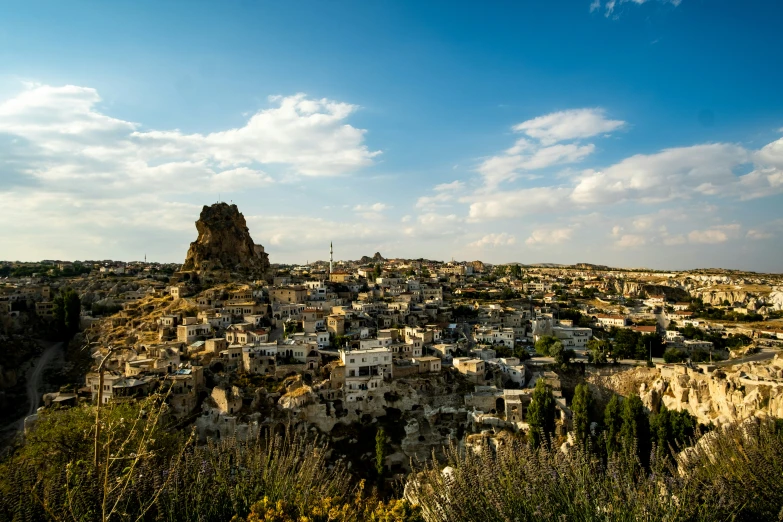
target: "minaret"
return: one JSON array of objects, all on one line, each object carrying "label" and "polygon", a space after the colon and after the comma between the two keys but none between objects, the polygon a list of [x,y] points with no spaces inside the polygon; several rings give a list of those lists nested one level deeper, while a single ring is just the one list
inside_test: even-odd
[{"label": "minaret", "polygon": [[334,243],[330,242],[330,254],[329,271],[329,275],[331,276],[333,268],[333,244]]}]

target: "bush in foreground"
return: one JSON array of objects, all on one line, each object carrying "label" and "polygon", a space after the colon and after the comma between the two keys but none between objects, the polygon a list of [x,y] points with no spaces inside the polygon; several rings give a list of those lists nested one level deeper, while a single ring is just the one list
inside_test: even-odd
[{"label": "bush in foreground", "polygon": [[671,458],[658,458],[662,453],[652,448],[649,468],[645,468],[632,452],[617,452],[604,461],[587,448],[573,447],[568,454],[543,444],[537,451],[517,438],[497,448],[486,445],[475,451],[452,446],[448,452],[449,466],[444,471],[436,464],[427,466],[409,480],[405,495],[421,507],[425,519],[431,522],[444,521],[487,522],[517,520],[637,521],[778,520],[783,514],[783,436],[772,424],[745,424],[709,434],[706,440],[687,451],[687,459],[680,458],[679,466]]}]

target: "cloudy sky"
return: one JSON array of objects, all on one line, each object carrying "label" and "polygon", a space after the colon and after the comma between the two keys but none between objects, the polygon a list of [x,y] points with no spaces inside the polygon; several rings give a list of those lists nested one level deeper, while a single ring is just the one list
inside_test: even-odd
[{"label": "cloudy sky", "polygon": [[302,262],[327,258],[329,241],[334,241],[337,259],[353,259],[379,251],[386,256],[513,262],[583,262],[659,268],[721,267],[783,272],[783,108],[780,27],[783,3],[754,0],[576,0],[565,2],[379,2],[324,2],[11,2],[3,4],[0,28],[0,259],[147,259],[181,262],[196,233],[194,225],[202,206],[220,200],[236,202],[247,219],[254,240],[265,245],[273,262]]}]

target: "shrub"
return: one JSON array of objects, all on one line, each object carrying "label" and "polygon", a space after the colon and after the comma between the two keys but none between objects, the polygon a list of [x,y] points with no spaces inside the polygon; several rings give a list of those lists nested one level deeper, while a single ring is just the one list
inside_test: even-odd
[{"label": "shrub", "polygon": [[462,450],[454,443],[447,452],[448,468],[442,472],[437,462],[423,467],[406,485],[407,497],[419,504],[426,519],[433,522],[443,521],[574,520],[664,520],[669,521],[702,520],[778,520],[783,501],[783,437],[771,424],[736,426],[709,435],[709,440],[688,451],[686,460],[681,457],[679,467],[673,460],[657,458],[653,450],[649,470],[642,468],[635,456],[622,451],[606,459],[598,458],[590,447],[574,447],[567,453],[544,445],[535,450],[519,439],[512,439],[496,449],[487,444],[475,450]]}]

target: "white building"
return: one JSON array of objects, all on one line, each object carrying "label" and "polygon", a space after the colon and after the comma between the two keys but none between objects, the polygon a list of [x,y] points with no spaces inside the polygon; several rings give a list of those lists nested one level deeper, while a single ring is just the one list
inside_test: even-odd
[{"label": "white building", "polygon": [[389,347],[376,347],[363,350],[339,350],[341,363],[345,370],[344,394],[346,402],[357,402],[365,400],[370,392],[378,391],[384,387],[384,378],[392,376],[392,355]]},{"label": "white building", "polygon": [[582,350],[586,349],[589,341],[592,337],[592,329],[588,328],[576,327],[554,326],[552,329],[553,335],[559,339],[565,348]]},{"label": "white building", "polygon": [[618,315],[609,315],[601,314],[596,316],[597,321],[603,326],[616,327],[624,327],[628,324],[628,320],[626,317]]},{"label": "white building", "polygon": [[513,328],[500,328],[494,327],[490,328],[486,327],[480,327],[475,330],[474,337],[476,342],[488,344],[501,344],[506,346],[513,347],[515,336]]}]

